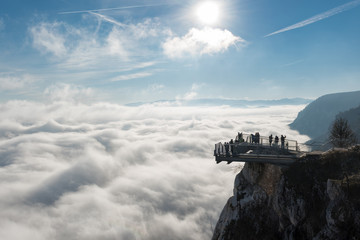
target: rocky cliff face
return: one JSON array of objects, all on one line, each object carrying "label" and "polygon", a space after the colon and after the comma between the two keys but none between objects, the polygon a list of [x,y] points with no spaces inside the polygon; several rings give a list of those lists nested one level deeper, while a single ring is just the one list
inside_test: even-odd
[{"label": "rocky cliff face", "polygon": [[307,157],[290,167],[285,168],[268,164],[246,163],[241,172],[236,176],[233,195],[226,204],[221,214],[213,235],[213,240],[254,239],[318,239],[345,239],[360,239],[360,148],[358,147],[345,151],[333,151],[317,157]]}]

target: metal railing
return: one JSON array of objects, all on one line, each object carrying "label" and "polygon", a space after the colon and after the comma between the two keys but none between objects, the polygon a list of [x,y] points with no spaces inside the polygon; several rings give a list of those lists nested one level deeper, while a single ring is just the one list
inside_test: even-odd
[{"label": "metal railing", "polygon": [[285,138],[282,142],[280,137],[277,142],[274,135],[271,143],[269,137],[262,136],[255,134],[238,134],[235,139],[235,141],[224,143],[218,142],[220,143],[215,144],[215,148],[214,153],[215,156],[222,155],[231,156],[235,147],[243,145],[252,146],[259,146],[267,148],[287,150],[288,151],[294,151],[299,152],[300,150],[298,143],[294,140],[288,140]]}]

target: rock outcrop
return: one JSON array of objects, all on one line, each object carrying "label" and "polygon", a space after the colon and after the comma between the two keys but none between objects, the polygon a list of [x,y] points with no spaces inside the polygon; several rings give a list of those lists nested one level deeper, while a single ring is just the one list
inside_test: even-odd
[{"label": "rock outcrop", "polygon": [[246,163],[240,173],[236,176],[233,195],[226,204],[221,214],[213,235],[213,240],[258,239],[266,240],[271,239],[297,240],[306,239],[332,239],[336,240],[347,239],[360,239],[360,146],[344,151],[331,151],[317,157],[307,157],[289,167],[281,167],[267,164],[255,163]]}]

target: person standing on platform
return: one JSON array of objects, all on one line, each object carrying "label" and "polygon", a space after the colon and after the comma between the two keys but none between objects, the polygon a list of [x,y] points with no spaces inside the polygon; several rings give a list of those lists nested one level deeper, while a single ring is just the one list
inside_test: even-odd
[{"label": "person standing on platform", "polygon": [[273,136],[272,133],[269,137],[269,144],[271,147],[273,139]]},{"label": "person standing on platform", "polygon": [[285,141],[286,136],[281,135],[281,148],[284,149]]}]

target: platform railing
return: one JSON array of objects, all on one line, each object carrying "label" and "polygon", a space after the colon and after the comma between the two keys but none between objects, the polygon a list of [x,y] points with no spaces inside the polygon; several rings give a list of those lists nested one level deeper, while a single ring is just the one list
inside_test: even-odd
[{"label": "platform railing", "polygon": [[214,156],[224,155],[227,156],[231,156],[233,151],[232,152],[232,148],[234,148],[239,145],[258,146],[269,148],[284,149],[284,150],[293,151],[299,152],[300,150],[298,143],[294,140],[289,140],[285,139],[282,143],[280,137],[278,142],[275,142],[275,137],[274,135],[271,144],[269,138],[270,137],[260,136],[256,139],[255,135],[245,134],[241,134],[243,135],[238,135],[233,142],[229,141],[228,143],[224,143],[218,142],[220,143],[215,144]]}]

